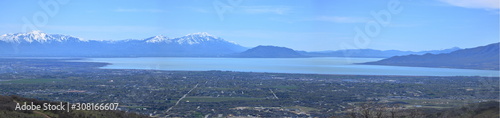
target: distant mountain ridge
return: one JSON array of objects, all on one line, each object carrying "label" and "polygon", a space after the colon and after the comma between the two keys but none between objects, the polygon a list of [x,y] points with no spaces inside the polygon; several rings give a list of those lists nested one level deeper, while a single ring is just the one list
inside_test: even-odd
[{"label": "distant mountain ridge", "polygon": [[414,51],[409,51],[389,50],[384,50],[364,49],[351,49],[332,51],[324,51],[310,52],[300,51],[301,54],[309,56],[324,57],[359,57],[380,58],[385,58],[395,56],[400,56],[404,55],[417,54],[417,55],[429,53],[434,54],[447,53],[455,51],[461,49],[457,47],[452,48],[440,50],[419,51],[418,52]]},{"label": "distant mountain ridge", "polygon": [[[219,37],[214,36],[204,32],[188,34],[181,37],[171,38],[163,35],[159,35],[141,39],[132,39],[109,41],[85,40],[80,38],[67,35],[55,34],[47,34],[40,31],[33,31],[25,33],[6,34],[0,35],[0,56],[27,57],[49,57],[53,56],[66,57],[236,57],[269,58],[316,57],[357,57],[382,58],[414,54],[424,54],[428,53],[435,54],[447,53],[461,49],[456,47],[448,49],[440,50],[422,51],[418,52],[410,51],[388,50],[358,49],[352,49],[332,51],[320,51],[314,52],[298,51],[283,47],[260,47],[250,50],[247,48],[230,41],[227,41]],[[262,49],[270,51],[258,51]]]},{"label": "distant mountain ridge", "polygon": [[263,46],[261,45],[247,50],[243,52],[231,55],[228,56],[231,57],[250,58],[290,58],[307,57],[299,53],[292,49],[284,47],[272,46]]},{"label": "distant mountain ridge", "polygon": [[31,32],[25,33],[5,34],[1,36],[0,37],[0,41],[2,41],[12,43],[52,43],[57,42],[74,41],[78,41],[85,42],[85,40],[78,38],[66,35],[54,34],[47,34],[40,31],[33,31]]},{"label": "distant mountain ridge", "polygon": [[364,64],[377,65],[385,65],[406,66],[429,67],[453,68],[470,69],[496,70],[499,70],[499,43],[489,44],[489,45],[472,48],[458,50],[450,53],[438,54],[430,54],[430,53],[422,55],[416,55],[396,56],[378,61],[372,62],[362,63]]},{"label": "distant mountain ridge", "polygon": [[235,43],[227,41],[219,37],[214,36],[207,33],[196,33],[190,34],[177,38],[171,38],[161,35],[143,39],[135,39],[115,41],[107,41],[85,40],[79,38],[66,35],[54,34],[47,34],[40,31],[34,31],[26,33],[6,34],[0,36],[0,55],[3,56],[81,56],[85,57],[100,56],[115,56],[119,57],[140,56],[207,56],[211,57],[240,52],[248,49]]}]

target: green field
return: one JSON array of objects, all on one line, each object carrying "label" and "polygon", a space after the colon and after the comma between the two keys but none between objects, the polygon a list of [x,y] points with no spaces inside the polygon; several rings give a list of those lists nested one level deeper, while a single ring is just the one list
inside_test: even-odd
[{"label": "green field", "polygon": [[264,98],[255,98],[239,97],[187,97],[182,100],[184,102],[190,101],[188,102],[215,102],[232,101],[238,101],[255,100],[259,100]]},{"label": "green field", "polygon": [[62,79],[18,79],[16,80],[12,80],[0,81],[0,83],[5,83],[20,84],[30,84],[45,83],[54,82],[65,81]]},{"label": "green field", "polygon": [[426,108],[450,108],[462,106],[465,104],[475,103],[473,102],[478,100],[460,100],[442,99],[424,99],[420,100],[397,100],[399,101],[406,102],[410,104],[404,106],[411,108],[415,107],[415,105],[421,105],[421,107]]},{"label": "green field", "polygon": [[289,85],[291,86],[285,86],[281,85],[283,86],[274,86],[274,88],[283,89],[296,89],[299,87],[297,86]]},{"label": "green field", "polygon": [[289,107],[285,107],[283,108],[294,109],[300,109],[300,111],[309,112],[315,111],[319,111],[319,109],[309,107],[301,106],[293,106]]}]

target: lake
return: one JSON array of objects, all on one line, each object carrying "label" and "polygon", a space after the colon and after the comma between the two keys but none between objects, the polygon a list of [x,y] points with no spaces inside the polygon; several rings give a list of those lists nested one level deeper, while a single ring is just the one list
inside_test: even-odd
[{"label": "lake", "polygon": [[353,58],[333,57],[311,58],[202,58],[180,57],[143,57],[139,58],[90,58],[79,61],[90,62],[101,62],[110,63],[112,64],[101,68],[106,69],[142,69],[165,70],[198,71],[218,70],[225,71],[254,72],[288,73],[322,74],[335,74],[358,75],[401,75],[424,76],[480,76],[499,77],[499,71],[489,70],[456,69],[442,68],[412,67],[391,66],[369,65],[365,65],[353,64],[358,63],[381,60],[383,58]]}]

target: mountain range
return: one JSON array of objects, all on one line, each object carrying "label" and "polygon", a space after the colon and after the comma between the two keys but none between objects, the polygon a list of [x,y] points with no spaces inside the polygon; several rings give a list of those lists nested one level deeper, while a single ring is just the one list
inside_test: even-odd
[{"label": "mountain range", "polygon": [[84,40],[80,38],[67,35],[57,34],[47,34],[40,31],[33,31],[31,32],[23,33],[5,34],[0,36],[0,56],[25,57],[49,57],[53,56],[68,57],[228,57],[251,58],[278,58],[301,57],[362,57],[385,58],[395,56],[428,54],[426,53],[435,54],[448,53],[461,49],[456,47],[442,50],[421,51],[419,52],[410,51],[388,50],[358,49],[352,49],[332,51],[319,51],[313,52],[299,51],[284,47],[270,46],[258,46],[254,48],[248,48],[212,35],[204,32],[190,34],[180,37],[174,38],[170,38],[162,35],[154,36],[142,39],[131,39],[112,41]]},{"label": "mountain range", "polygon": [[351,49],[332,51],[323,51],[311,52],[299,51],[299,54],[300,53],[307,56],[316,57],[358,57],[379,58],[385,58],[395,56],[407,55],[414,54],[418,55],[430,53],[431,54],[437,54],[453,52],[453,51],[460,50],[460,48],[456,47],[452,47],[454,48],[450,48],[441,50],[418,51],[410,51],[390,50],[384,50],[364,49]]},{"label": "mountain range", "polygon": [[148,56],[178,56],[201,57],[214,57],[241,52],[247,49],[247,48],[232,42],[227,41],[219,37],[214,36],[207,33],[196,33],[190,34],[177,38],[171,38],[160,35],[142,39],[132,39],[116,41],[108,41],[86,40],[79,38],[66,35],[54,34],[47,34],[40,31],[34,31],[26,33],[6,34],[0,36],[0,56],[59,56],[104,57],[125,57]]},{"label": "mountain range", "polygon": [[472,69],[495,70],[499,70],[499,43],[495,43],[484,46],[459,50],[450,53],[436,54],[432,54],[428,53],[423,55],[414,55],[396,56],[385,59],[379,61],[363,63],[361,64],[382,65],[405,66],[429,67],[452,68]]}]

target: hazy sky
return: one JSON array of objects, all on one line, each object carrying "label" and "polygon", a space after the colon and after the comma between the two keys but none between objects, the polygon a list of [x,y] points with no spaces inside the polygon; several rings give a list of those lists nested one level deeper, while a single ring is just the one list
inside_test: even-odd
[{"label": "hazy sky", "polygon": [[[411,50],[415,51],[450,48],[455,46],[467,48],[499,42],[499,0],[139,0],[135,1],[119,0],[17,0],[1,0],[0,5],[0,34],[24,32],[35,28],[49,34],[65,34],[92,40],[108,40],[141,39],[158,35],[163,35],[173,38],[183,36],[190,33],[206,32],[247,47],[253,47],[259,45],[272,45],[288,47],[298,50],[314,51],[323,50],[335,50],[349,48],[358,48]],[[379,21],[373,14],[382,14]]]}]

